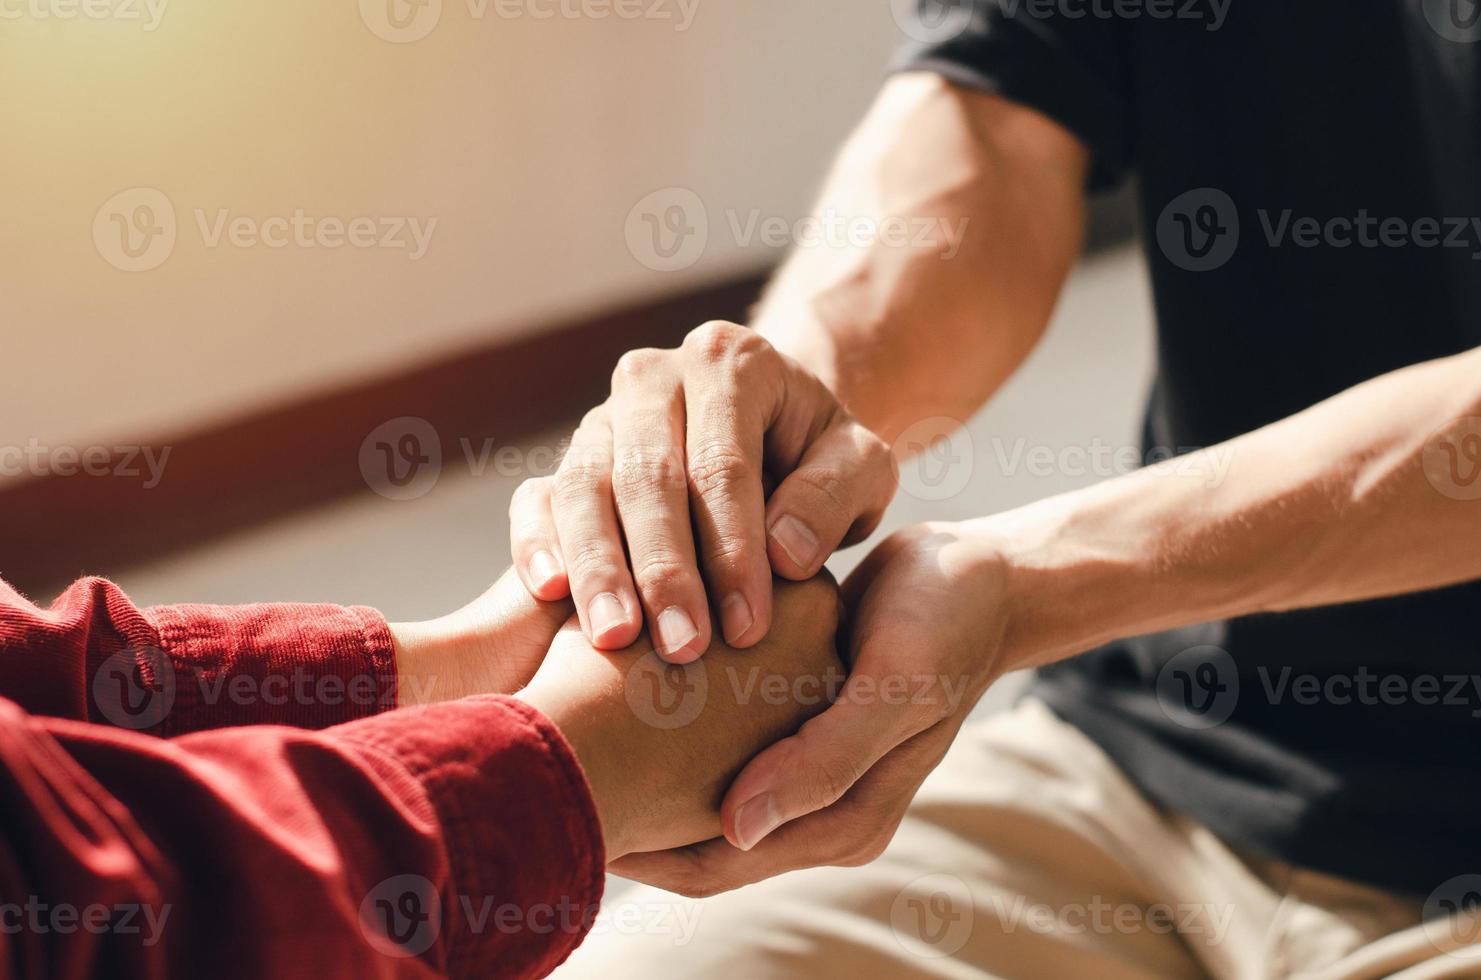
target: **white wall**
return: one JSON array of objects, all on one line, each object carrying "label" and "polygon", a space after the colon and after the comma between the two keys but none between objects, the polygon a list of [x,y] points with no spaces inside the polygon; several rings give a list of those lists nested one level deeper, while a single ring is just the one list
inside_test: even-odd
[{"label": "white wall", "polygon": [[[0,174],[5,175],[0,231],[0,444],[83,444],[184,430],[282,398],[567,316],[757,267],[769,258],[764,246],[741,247],[729,230],[727,210],[796,217],[804,212],[834,147],[876,90],[894,31],[887,0],[644,0],[673,19],[567,18],[560,9],[602,9],[613,0],[429,0],[419,9],[401,0],[0,0]],[[404,249],[209,244],[199,227],[225,213],[257,222],[299,209],[312,216],[436,219],[426,255],[414,261]],[[712,218],[708,245],[695,266],[679,272],[653,272],[634,257],[626,235],[629,213],[646,194],[673,185],[695,190]],[[148,197],[115,193],[153,187],[156,229],[174,212],[175,242],[157,235],[139,260],[124,255],[114,213],[129,221]],[[409,44],[385,41],[388,2],[431,32]],[[148,271],[122,272],[116,265],[154,264]],[[75,16],[82,2],[104,17]]]}]

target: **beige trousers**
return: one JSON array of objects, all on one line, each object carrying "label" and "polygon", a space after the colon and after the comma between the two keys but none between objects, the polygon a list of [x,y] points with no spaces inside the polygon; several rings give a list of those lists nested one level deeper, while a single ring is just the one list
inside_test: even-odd
[{"label": "beige trousers", "polygon": [[1237,853],[1197,823],[1152,807],[1093,743],[1038,702],[1029,699],[1008,713],[966,728],[944,762],[924,785],[891,846],[879,860],[861,869],[808,869],[699,902],[642,886],[617,892],[604,909],[595,930],[556,978],[718,978],[1083,978],[1102,980],[1213,978],[1221,980],[1481,977],[1481,924],[1465,902],[1457,915],[1424,920],[1425,897],[1402,896]]}]

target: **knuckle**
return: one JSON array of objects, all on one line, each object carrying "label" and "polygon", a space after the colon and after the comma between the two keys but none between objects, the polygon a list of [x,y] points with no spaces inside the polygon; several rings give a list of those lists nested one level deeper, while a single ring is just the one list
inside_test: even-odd
[{"label": "knuckle", "polygon": [[856,438],[859,458],[866,471],[890,474],[892,479],[897,467],[897,460],[887,443],[870,430],[856,423],[858,432]]},{"label": "knuckle", "polygon": [[691,568],[683,561],[670,555],[654,555],[643,558],[635,570],[635,578],[640,589],[646,595],[671,595],[691,584],[694,574]]},{"label": "knuckle", "polygon": [[848,759],[840,758],[818,768],[815,774],[814,783],[815,790],[823,806],[831,806],[843,797],[859,778],[861,772]]},{"label": "knuckle", "polygon": [[882,856],[888,845],[889,837],[876,834],[866,837],[860,841],[847,845],[837,863],[845,867],[860,867],[870,864]]},{"label": "knuckle", "polygon": [[687,479],[682,463],[674,452],[659,448],[633,448],[624,451],[615,462],[612,473],[613,487],[619,497],[635,497],[664,495],[683,491]]},{"label": "knuckle", "polygon": [[754,545],[736,530],[728,530],[718,535],[705,550],[704,558],[707,570],[722,580],[739,580],[764,562],[764,549],[759,543]]},{"label": "knuckle", "polygon": [[607,405],[603,403],[588,410],[582,417],[577,427],[576,433],[589,432],[603,428],[607,421]]},{"label": "knuckle", "polygon": [[546,478],[532,478],[522,481],[516,488],[511,498],[510,513],[528,509],[539,504],[549,491],[549,485]]},{"label": "knuckle", "polygon": [[563,501],[584,500],[607,492],[610,475],[609,469],[592,459],[576,460],[568,458],[558,472],[552,489],[554,500],[558,504]]},{"label": "knuckle", "polygon": [[756,350],[758,344],[765,344],[764,340],[747,327],[724,321],[710,321],[691,331],[685,338],[684,349],[689,355],[703,361],[712,362],[722,360],[740,353]]},{"label": "knuckle", "polygon": [[738,447],[720,444],[713,444],[702,448],[689,459],[688,478],[690,487],[696,496],[706,500],[731,493],[736,487],[751,483],[760,484],[760,473],[758,468]]},{"label": "knuckle", "polygon": [[662,368],[666,361],[667,356],[664,351],[654,348],[640,348],[629,351],[620,357],[613,372],[611,379],[613,390],[631,386],[651,377]]},{"label": "knuckle", "polygon": [[802,467],[793,472],[793,480],[812,495],[821,498],[833,512],[843,516],[851,516],[852,496],[848,482],[833,468],[813,465]]},{"label": "knuckle", "polygon": [[609,575],[615,567],[614,555],[604,543],[588,540],[566,554],[567,567],[580,580]]}]

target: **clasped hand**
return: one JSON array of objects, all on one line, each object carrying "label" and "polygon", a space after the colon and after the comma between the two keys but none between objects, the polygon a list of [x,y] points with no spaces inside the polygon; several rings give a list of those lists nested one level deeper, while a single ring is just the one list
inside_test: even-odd
[{"label": "clasped hand", "polygon": [[[659,654],[675,663],[692,663],[711,646],[713,616],[730,648],[751,648],[767,635],[773,620],[772,576],[801,581],[816,575],[834,549],[866,538],[877,526],[897,484],[890,448],[840,406],[827,387],[752,331],[730,324],[706,324],[675,350],[626,354],[614,375],[611,398],[585,417],[557,474],[522,485],[510,512],[515,568],[532,595],[547,602],[572,597],[582,628],[595,648],[615,651],[633,643],[646,621]],[[724,838],[657,852],[629,854],[612,865],[616,872],[690,895],[712,894],[786,871],[820,864],[853,865],[873,860],[890,840],[919,785],[940,760],[981,693],[1010,666],[1002,654],[1009,621],[1008,572],[990,533],[972,524],[925,524],[894,535],[873,551],[845,584],[846,627],[843,648],[852,669],[836,703],[751,759],[726,790],[720,810]]]}]

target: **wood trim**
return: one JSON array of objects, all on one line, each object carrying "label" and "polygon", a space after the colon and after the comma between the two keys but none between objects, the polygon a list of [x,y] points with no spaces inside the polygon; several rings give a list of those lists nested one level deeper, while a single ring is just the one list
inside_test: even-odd
[{"label": "wood trim", "polygon": [[[527,339],[472,349],[422,366],[282,404],[209,429],[139,440],[140,445],[171,449],[159,484],[146,490],[144,478],[52,475],[22,480],[0,488],[0,571],[13,586],[40,598],[81,574],[102,574],[308,507],[368,490],[358,462],[362,440],[381,423],[406,415],[426,419],[449,446],[459,438],[517,440],[573,418],[605,397],[612,368],[620,355],[635,346],[673,346],[695,325],[714,318],[742,321],[761,289],[765,276],[750,276],[578,322],[555,325]],[[127,461],[115,455],[108,470]]]}]

